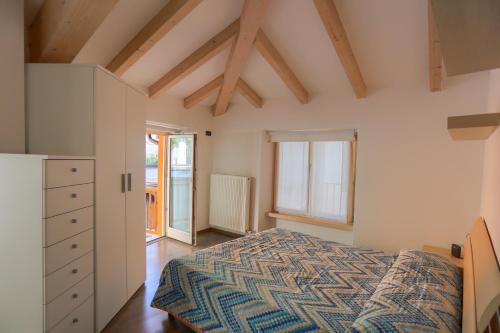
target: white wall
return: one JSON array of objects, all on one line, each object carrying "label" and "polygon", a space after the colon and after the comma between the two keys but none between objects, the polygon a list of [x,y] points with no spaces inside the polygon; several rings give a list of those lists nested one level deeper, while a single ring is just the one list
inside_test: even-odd
[{"label": "white wall", "polygon": [[149,99],[148,103],[147,120],[150,121],[160,122],[181,127],[187,132],[197,134],[197,182],[196,205],[196,228],[198,231],[208,228],[209,188],[209,180],[212,168],[212,137],[205,136],[205,131],[211,129],[213,118],[208,109],[204,107],[199,107],[188,110],[184,109],[182,100],[175,99],[165,94],[157,98]]},{"label": "white wall", "polygon": [[293,221],[277,220],[276,223],[276,227],[281,228],[287,229],[308,234],[325,239],[332,240],[344,244],[353,245],[353,232],[340,230],[302,223]]},{"label": "white wall", "polygon": [[274,226],[273,221],[266,217],[265,213],[271,209],[272,183],[272,169],[266,168],[267,164],[272,162],[273,156],[272,145],[266,143],[265,131],[236,132],[224,131],[214,133],[212,164],[212,169],[213,173],[252,177],[250,229],[256,231],[260,231]]},{"label": "white wall", "polygon": [[[243,176],[256,177],[257,173],[256,171],[257,165],[254,157],[258,154],[258,132],[215,132],[213,136],[214,147],[213,150],[213,173],[228,174],[239,176]],[[237,156],[240,158],[227,158],[230,156]]]},{"label": "white wall", "polygon": [[260,131],[258,138],[259,155],[256,157],[258,172],[257,171],[256,188],[256,192],[255,199],[258,205],[256,208],[256,217],[254,223],[257,226],[256,231],[260,231],[271,228],[276,226],[276,222],[266,216],[266,213],[272,210],[273,206],[273,197],[274,193],[273,182],[274,168],[268,166],[273,166],[275,157],[273,144],[269,143],[266,131]]},{"label": "white wall", "polygon": [[[426,82],[386,86],[370,93],[366,99],[356,100],[352,95],[343,93],[315,96],[308,105],[301,105],[293,99],[267,101],[262,109],[254,109],[244,104],[234,104],[225,115],[215,118],[214,133],[220,136],[229,129],[233,132],[257,132],[273,129],[357,129],[359,135],[354,224],[354,231],[352,235],[318,227],[314,232],[336,241],[349,242],[351,236],[355,245],[375,247],[391,251],[406,247],[419,248],[424,244],[447,246],[453,242],[462,242],[472,222],[479,215],[484,142],[455,142],[451,140],[446,129],[446,120],[449,115],[456,115],[485,112],[488,92],[488,73],[480,73],[457,78],[447,78],[446,89],[438,93],[430,93]],[[225,156],[217,156],[219,165],[234,160],[248,161],[248,153],[243,147],[239,150],[233,147],[232,153]],[[272,169],[272,160],[261,160],[260,170]],[[214,152],[219,149],[216,142]]]},{"label": "white wall", "polygon": [[24,95],[24,24],[23,1],[17,0],[0,0],[0,42],[2,53],[0,64],[0,152],[5,153],[25,153]]},{"label": "white wall", "polygon": [[[484,161],[483,184],[481,207],[481,215],[485,218],[492,241],[498,258],[500,259],[500,131],[498,128],[486,142],[485,147]],[[491,71],[490,84],[489,102],[488,106],[489,112],[500,112],[500,70]]]},{"label": "white wall", "polygon": [[[254,132],[239,132],[235,133],[228,132],[214,133],[212,164],[212,173],[251,177],[252,179],[251,185],[250,230],[257,230],[257,225],[255,222],[256,215],[255,210],[258,205],[256,202],[256,182],[258,169],[258,165],[255,158],[258,154],[258,135]],[[238,158],[230,158],[230,156],[238,156]],[[243,150],[246,154],[240,154]]]}]

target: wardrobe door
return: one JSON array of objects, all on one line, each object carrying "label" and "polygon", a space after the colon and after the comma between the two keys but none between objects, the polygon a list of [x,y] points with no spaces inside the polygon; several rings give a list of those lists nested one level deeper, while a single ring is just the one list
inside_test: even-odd
[{"label": "wardrobe door", "polygon": [[127,108],[126,155],[127,183],[126,206],[126,222],[127,276],[127,290],[129,299],[145,281],[146,271],[145,212],[145,120],[146,98],[145,96],[131,88],[127,88]]},{"label": "wardrobe door", "polygon": [[96,180],[95,184],[96,212],[95,238],[96,292],[96,312],[97,328],[99,333],[115,315],[125,303],[127,299],[126,278],[126,237],[125,214],[125,165],[126,151],[125,147],[126,133],[126,86],[121,82],[97,68],[95,76],[96,156]]}]

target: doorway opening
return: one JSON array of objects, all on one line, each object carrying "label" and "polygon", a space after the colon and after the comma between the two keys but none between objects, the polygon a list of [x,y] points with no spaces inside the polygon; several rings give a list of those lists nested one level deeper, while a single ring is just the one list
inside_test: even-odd
[{"label": "doorway opening", "polygon": [[145,200],[146,204],[146,241],[150,242],[165,236],[164,215],[165,207],[164,192],[164,177],[165,151],[166,135],[147,133],[145,138],[146,148],[146,159],[145,164],[146,196]]},{"label": "doorway opening", "polygon": [[155,131],[146,133],[146,169],[145,182],[146,226],[145,230],[147,243],[153,242],[165,236],[193,245],[196,241],[194,208],[195,202],[195,158],[196,134],[176,134]]}]

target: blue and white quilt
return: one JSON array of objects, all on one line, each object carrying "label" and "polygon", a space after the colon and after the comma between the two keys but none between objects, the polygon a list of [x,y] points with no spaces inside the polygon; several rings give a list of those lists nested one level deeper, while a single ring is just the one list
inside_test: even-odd
[{"label": "blue and white quilt", "polygon": [[344,332],[352,330],[352,326],[377,288],[396,258],[380,251],[343,245],[304,234],[281,229],[273,229],[221,244],[169,262],[162,274],[152,306],[173,314],[198,332]]}]

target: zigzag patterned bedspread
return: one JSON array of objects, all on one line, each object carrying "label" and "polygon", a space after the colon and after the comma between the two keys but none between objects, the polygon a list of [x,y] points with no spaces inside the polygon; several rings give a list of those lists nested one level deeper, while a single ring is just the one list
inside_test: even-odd
[{"label": "zigzag patterned bedspread", "polygon": [[349,329],[362,310],[365,303],[374,292],[396,257],[387,255],[380,251],[346,246],[304,234],[280,229],[272,229],[218,245],[172,261],[164,268],[152,306],[172,313],[200,332],[343,332]]}]

